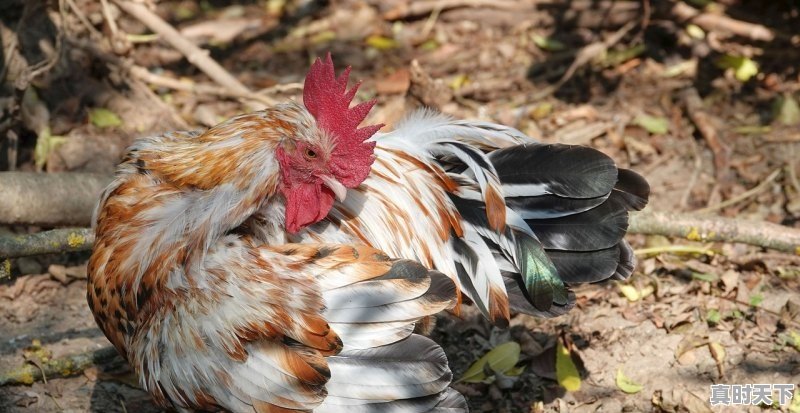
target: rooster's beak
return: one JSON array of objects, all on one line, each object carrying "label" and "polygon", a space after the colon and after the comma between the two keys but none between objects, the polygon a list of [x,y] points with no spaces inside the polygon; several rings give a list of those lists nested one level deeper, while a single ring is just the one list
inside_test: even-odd
[{"label": "rooster's beak", "polygon": [[321,177],[321,178],[325,186],[332,190],[335,195],[336,199],[341,202],[345,200],[347,193],[347,188],[343,185],[337,180],[333,177],[329,175],[325,175]]}]

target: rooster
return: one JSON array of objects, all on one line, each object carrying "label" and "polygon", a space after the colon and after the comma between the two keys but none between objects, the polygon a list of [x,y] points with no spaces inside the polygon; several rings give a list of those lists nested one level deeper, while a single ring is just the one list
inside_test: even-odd
[{"label": "rooster", "polygon": [[590,148],[540,144],[511,128],[488,123],[456,121],[424,110],[411,116],[391,133],[378,133],[382,125],[360,126],[375,102],[350,106],[359,85],[348,90],[349,68],[337,78],[330,56],[313,64],[306,78],[302,105],[291,102],[230,119],[204,132],[176,132],[138,140],[129,150],[95,212],[96,244],[89,262],[88,303],[100,328],[138,375],[141,383],[159,405],[184,411],[280,412],[284,411],[435,412],[467,411],[464,398],[449,387],[452,375],[441,347],[414,330],[426,319],[445,309],[457,310],[464,294],[495,324],[507,325],[511,310],[541,316],[561,315],[574,305],[573,284],[629,277],[635,262],[624,237],[628,211],[644,207],[649,190],[644,178],[618,167],[606,156]]}]

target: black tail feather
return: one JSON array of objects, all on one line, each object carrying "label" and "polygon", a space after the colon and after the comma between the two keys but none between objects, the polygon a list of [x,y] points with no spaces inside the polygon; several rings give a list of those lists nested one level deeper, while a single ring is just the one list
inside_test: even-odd
[{"label": "black tail feather", "polygon": [[628,279],[633,272],[636,265],[636,259],[633,250],[627,242],[623,240],[619,243],[620,253],[619,264],[617,269],[610,279],[623,280]]},{"label": "black tail feather", "polygon": [[614,188],[614,192],[620,194],[626,205],[629,211],[637,210],[642,210],[647,204],[650,192],[650,187],[647,181],[640,175],[632,170],[624,169],[619,169],[618,181]]},{"label": "black tail feather", "polygon": [[590,283],[605,280],[611,277],[617,272],[620,261],[620,245],[614,245],[613,247],[594,251],[567,251],[553,250],[547,251],[548,255],[556,267],[560,278],[566,283],[571,284]]},{"label": "black tail feather", "polygon": [[[568,287],[578,284],[628,278],[634,270],[635,258],[632,250],[624,238],[628,225],[628,211],[643,209],[647,202],[650,189],[645,179],[633,171],[618,168],[608,156],[592,148],[557,144],[530,143],[496,150],[487,155],[488,160],[499,178],[508,208],[506,229],[498,234],[488,222],[484,199],[475,198],[476,184],[468,174],[454,174],[464,181],[458,184],[470,190],[450,195],[464,222],[475,228],[499,265],[509,300],[510,310],[542,317],[554,317],[568,312],[575,305],[575,295]],[[480,270],[474,266],[479,256],[468,244],[454,237],[452,245],[457,257],[456,270],[461,286],[470,297],[478,294],[472,278]],[[490,310],[478,303],[480,310],[486,315]]]},{"label": "black tail feather", "polygon": [[628,218],[626,202],[620,192],[613,191],[607,200],[598,206],[587,211],[558,218],[535,220],[525,220],[547,249],[574,251],[590,251],[609,248],[617,244],[623,237],[627,229]]},{"label": "black tail feather", "polygon": [[[617,169],[612,159],[603,153],[588,147],[557,144],[530,143],[523,145],[497,150],[489,154],[489,158],[496,170],[501,182],[506,186],[523,185],[534,191],[541,189],[542,191],[523,194],[527,196],[547,194],[571,198],[593,198],[606,195],[617,182]],[[519,196],[515,193],[507,192],[507,196]]]},{"label": "black tail feather", "polygon": [[[548,257],[555,267],[561,280],[567,285],[626,279],[632,274],[635,264],[635,257],[630,245],[623,239],[627,230],[629,211],[643,209],[647,203],[650,190],[647,180],[631,170],[617,168],[607,156],[591,148],[560,145],[525,145],[524,147],[506,148],[489,155],[505,188],[528,189],[528,194],[515,193],[507,198],[507,205],[521,216],[545,248]],[[554,303],[547,312],[533,307],[521,274],[506,272],[504,276],[512,310],[543,317],[552,317],[566,313],[574,304],[574,295],[570,290],[568,302],[564,305]],[[537,192],[543,188],[545,193]]]},{"label": "black tail feather", "polygon": [[503,276],[509,299],[510,309],[515,312],[523,313],[543,318],[550,318],[559,316],[565,314],[574,307],[575,301],[575,294],[570,290],[567,291],[567,301],[563,306],[555,303],[547,310],[543,311],[538,309],[533,306],[531,297],[528,295],[526,287],[519,273],[504,272]]}]

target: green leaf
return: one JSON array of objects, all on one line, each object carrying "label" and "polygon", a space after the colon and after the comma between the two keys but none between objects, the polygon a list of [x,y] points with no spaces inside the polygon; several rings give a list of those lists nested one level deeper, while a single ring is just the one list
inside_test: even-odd
[{"label": "green leaf", "polygon": [[786,94],[776,99],[775,104],[774,111],[777,122],[787,126],[792,126],[800,123],[800,107],[795,99],[790,94]]},{"label": "green leaf", "polygon": [[601,60],[601,63],[607,67],[615,67],[640,55],[646,51],[646,46],[643,44],[639,44],[632,47],[621,50],[609,50]]},{"label": "green leaf", "polygon": [[430,39],[422,43],[419,47],[419,49],[425,51],[431,51],[436,49],[440,47],[439,43],[434,39]]},{"label": "green leaf", "polygon": [[550,115],[553,111],[553,104],[548,102],[540,103],[529,112],[530,117],[535,120],[540,120]]},{"label": "green leaf", "polygon": [[693,59],[675,64],[666,68],[661,75],[662,77],[669,78],[685,75],[689,76],[697,70],[697,60]]},{"label": "green leaf", "polygon": [[311,36],[309,40],[311,44],[318,45],[328,43],[336,39],[336,32],[329,30],[325,30]]},{"label": "green leaf", "polygon": [[718,280],[719,278],[716,274],[704,273],[692,272],[692,278],[695,279],[707,282],[714,282]]},{"label": "green leaf", "polygon": [[559,385],[568,391],[578,391],[581,386],[581,379],[577,368],[572,360],[569,350],[558,340],[556,351],[556,375]]},{"label": "green leaf", "polygon": [[667,119],[663,117],[658,117],[650,116],[645,114],[641,114],[635,118],[634,123],[642,127],[652,134],[666,134],[669,130],[669,124]]},{"label": "green leaf", "polygon": [[469,82],[469,77],[465,74],[459,74],[453,78],[449,84],[450,88],[455,91],[457,91],[458,90]]},{"label": "green leaf", "polygon": [[770,126],[752,125],[746,125],[733,128],[733,131],[739,134],[748,135],[758,135],[768,133],[770,132],[771,128]]},{"label": "green leaf", "polygon": [[643,390],[644,386],[635,382],[624,374],[621,368],[617,370],[615,381],[618,388],[624,392],[628,394],[634,394],[639,392]]},{"label": "green leaf", "polygon": [[793,330],[790,330],[788,336],[789,340],[789,344],[790,344],[798,351],[800,351],[800,333],[797,332]]},{"label": "green leaf", "polygon": [[704,39],[705,37],[705,33],[702,28],[694,24],[688,24],[686,27],[686,31],[689,36],[696,39]]},{"label": "green leaf", "polygon": [[724,69],[733,69],[736,79],[741,82],[745,82],[760,72],[756,62],[746,57],[729,55],[724,55],[716,61],[718,66]]},{"label": "green leaf", "polygon": [[716,309],[709,309],[706,316],[706,321],[711,324],[718,324],[722,317],[720,312]]},{"label": "green leaf", "polygon": [[519,360],[521,349],[519,344],[515,342],[508,342],[497,346],[491,350],[471,365],[459,380],[459,382],[474,383],[482,382],[488,378],[486,371],[487,364],[492,371],[502,373],[506,375],[514,375],[509,373],[515,366]]},{"label": "green leaf", "polygon": [[89,110],[89,119],[92,124],[100,128],[104,128],[120,126],[122,123],[122,121],[118,115],[112,111],[108,109],[104,108],[94,108]]},{"label": "green leaf", "polygon": [[552,38],[533,34],[532,37],[533,42],[540,48],[544,50],[551,51],[559,51],[563,50],[567,47],[561,42]]},{"label": "green leaf", "polygon": [[518,366],[510,369],[505,372],[502,373],[505,375],[511,377],[515,377],[519,376],[523,373],[525,369],[524,365],[520,366]]},{"label": "green leaf", "polygon": [[788,411],[791,413],[800,413],[800,388],[799,388],[795,390],[794,394],[788,407]]},{"label": "green leaf", "polygon": [[619,284],[619,288],[623,295],[631,302],[637,301],[642,298],[640,292],[634,286],[625,284]]},{"label": "green leaf", "polygon": [[37,138],[36,144],[34,150],[34,158],[35,166],[40,170],[45,165],[48,154],[57,148],[57,147],[66,142],[67,138],[62,136],[55,136],[51,135],[51,130],[49,126],[47,126],[42,131]]},{"label": "green leaf", "polygon": [[756,307],[760,305],[763,302],[764,298],[762,294],[757,293],[750,296],[749,302],[750,306]]},{"label": "green leaf", "polygon": [[384,36],[376,35],[371,35],[366,40],[366,44],[369,46],[379,50],[389,50],[398,47],[398,44],[396,40]]}]

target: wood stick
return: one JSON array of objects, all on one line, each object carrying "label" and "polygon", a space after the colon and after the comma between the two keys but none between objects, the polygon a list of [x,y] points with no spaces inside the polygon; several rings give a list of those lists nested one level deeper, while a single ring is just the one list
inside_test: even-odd
[{"label": "wood stick", "polygon": [[87,251],[92,248],[95,238],[94,231],[87,228],[75,228],[71,229],[57,229],[31,234],[7,235],[0,235],[0,259],[13,258],[28,256],[69,252]]},{"label": "wood stick", "polygon": [[713,124],[709,115],[704,108],[703,102],[699,95],[698,91],[693,87],[683,91],[682,96],[687,116],[691,119],[713,153],[715,170],[715,175],[718,181],[723,181],[728,170],[729,162],[729,154],[731,150],[720,138]]},{"label": "wood stick", "polygon": [[173,27],[143,5],[124,0],[114,0],[115,4],[123,10],[144,24],[186,57],[188,61],[202,71],[217,83],[238,94],[244,95],[253,94],[250,90],[225,69],[209,56],[208,51],[201,49],[184,37]]},{"label": "wood stick", "polygon": [[297,83],[281,84],[256,92],[241,93],[219,85],[190,82],[186,82],[174,78],[153,73],[146,68],[135,64],[129,59],[124,59],[106,52],[99,48],[96,44],[79,39],[67,38],[69,43],[90,53],[95,57],[143,82],[154,86],[201,95],[207,95],[260,103],[264,106],[272,106],[278,102],[268,95],[272,93],[279,93],[287,90],[302,89],[302,84]]},{"label": "wood stick", "polygon": [[736,20],[727,16],[704,13],[688,5],[681,1],[676,1],[670,11],[678,20],[689,21],[707,31],[721,31],[748,38],[752,40],[769,42],[776,38],[776,34],[771,30],[765,26],[757,24]]},{"label": "wood stick", "polygon": [[[800,255],[800,229],[793,228],[767,222],[736,219],[713,216],[679,213],[649,212],[639,212],[630,214],[629,234],[660,235],[694,241],[742,243],[798,255]],[[59,229],[28,235],[0,236],[0,259],[43,254],[57,253],[69,251],[86,251],[92,248],[95,234],[89,229]],[[82,238],[83,242],[76,242]]]},{"label": "wood stick", "polygon": [[776,250],[793,254],[800,255],[800,229],[793,228],[767,222],[746,220],[702,215],[658,212],[631,213],[630,218],[629,232],[633,233],[683,238],[694,241],[705,242],[731,242],[748,244]]},{"label": "wood stick", "polygon": [[27,224],[45,226],[85,226],[89,224],[94,207],[106,185],[110,183],[112,176],[104,174],[82,173],[52,173],[0,172],[0,209],[0,224]]},{"label": "wood stick", "polygon": [[0,386],[7,385],[29,385],[44,378],[49,378],[68,377],[78,375],[88,368],[97,365],[105,364],[117,358],[122,359],[114,348],[109,346],[100,349],[48,360],[43,362],[38,366],[31,363],[27,363],[18,368],[0,372]]}]

